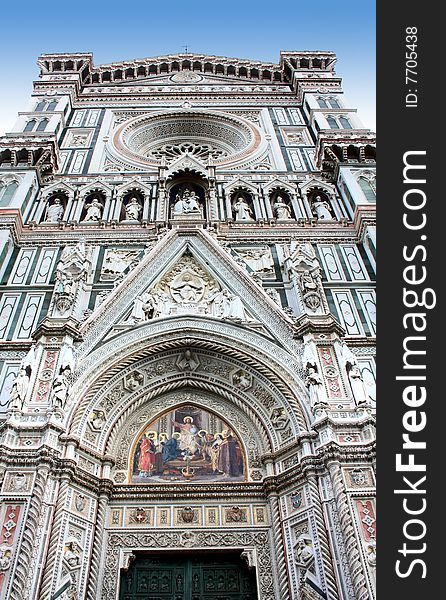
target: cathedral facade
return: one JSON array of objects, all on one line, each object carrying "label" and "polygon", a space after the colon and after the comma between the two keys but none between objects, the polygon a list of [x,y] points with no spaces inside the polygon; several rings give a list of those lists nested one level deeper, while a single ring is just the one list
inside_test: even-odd
[{"label": "cathedral facade", "polygon": [[39,73],[29,105],[0,143],[0,598],[8,600],[366,600],[375,598],[376,529],[375,524],[375,139],[346,100],[335,68],[336,56],[329,52],[281,52],[279,64],[196,54],[174,55],[96,66],[91,54],[45,54],[38,58]]}]

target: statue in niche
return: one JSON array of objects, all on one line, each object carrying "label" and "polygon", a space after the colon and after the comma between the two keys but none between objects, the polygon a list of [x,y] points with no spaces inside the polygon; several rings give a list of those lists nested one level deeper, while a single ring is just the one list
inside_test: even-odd
[{"label": "statue in niche", "polygon": [[89,203],[85,205],[86,211],[85,217],[82,222],[96,221],[100,220],[102,216],[103,206],[101,202],[94,196]]},{"label": "statue in niche", "polygon": [[308,364],[306,369],[307,375],[305,381],[305,383],[309,389],[310,401],[310,406],[312,410],[319,405],[326,405],[324,394],[324,388],[323,381],[320,374],[318,372],[315,364]]},{"label": "statue in niche", "polygon": [[348,375],[351,389],[352,389],[353,396],[357,406],[363,405],[368,403],[368,396],[364,386],[363,378],[359,368],[357,364],[353,364],[348,371]]},{"label": "statue in niche", "polygon": [[253,214],[251,209],[249,205],[246,201],[243,196],[239,196],[236,200],[233,206],[233,211],[235,215],[235,221],[253,221]]},{"label": "statue in niche", "polygon": [[199,199],[194,190],[189,190],[187,187],[180,196],[179,192],[176,196],[173,212],[173,216],[176,216],[186,214],[196,214],[201,215],[201,210],[199,202]]},{"label": "statue in niche", "polygon": [[319,195],[315,199],[312,204],[313,209],[316,213],[317,218],[320,220],[332,220],[333,216],[331,210],[330,204]]},{"label": "statue in niche", "polygon": [[69,394],[70,386],[70,379],[72,371],[70,365],[66,364],[61,366],[59,373],[55,378],[52,385],[53,397],[53,406],[56,408],[60,408],[63,410],[65,407],[67,399]]},{"label": "statue in niche", "polygon": [[137,197],[133,195],[129,200],[129,201],[125,206],[125,220],[130,221],[139,221],[140,214],[142,210],[142,207]]},{"label": "statue in niche", "polygon": [[358,366],[356,357],[346,343],[342,341],[341,350],[342,362],[343,362],[346,370],[353,397],[357,406],[368,403],[368,395],[364,385],[362,374]]},{"label": "statue in niche", "polygon": [[310,535],[305,533],[300,534],[294,547],[295,549],[295,560],[297,565],[302,568],[306,570],[309,568],[314,561],[315,557],[313,543],[313,541]]},{"label": "statue in niche", "polygon": [[65,210],[62,201],[59,197],[56,197],[52,204],[48,204],[45,214],[44,222],[55,223],[59,222],[61,220]]},{"label": "statue in niche", "polygon": [[280,195],[276,197],[276,199],[273,205],[273,212],[277,220],[288,220],[292,219],[290,208]]},{"label": "statue in niche", "polygon": [[15,379],[12,384],[11,391],[11,398],[9,408],[16,410],[22,410],[28,389],[30,381],[30,379],[28,371],[25,367],[21,366],[17,375]]}]

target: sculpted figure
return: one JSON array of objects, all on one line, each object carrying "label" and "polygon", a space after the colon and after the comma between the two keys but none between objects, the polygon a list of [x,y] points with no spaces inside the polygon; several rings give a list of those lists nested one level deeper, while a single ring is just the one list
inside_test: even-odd
[{"label": "sculpted figure", "polygon": [[60,408],[64,410],[67,399],[69,392],[70,385],[69,378],[71,374],[71,369],[69,365],[65,365],[67,366],[62,366],[59,373],[54,380],[52,387],[54,399],[54,406]]},{"label": "sculpted figure", "polygon": [[309,389],[310,399],[310,405],[312,409],[319,404],[326,404],[323,394],[324,390],[323,381],[320,375],[316,370],[315,366],[308,365],[307,370],[307,376],[305,382]]},{"label": "sculpted figure", "polygon": [[126,220],[139,221],[139,217],[142,210],[141,204],[134,195],[129,201],[125,207]]},{"label": "sculpted figure", "polygon": [[321,220],[332,220],[333,218],[331,211],[330,206],[328,202],[322,199],[322,197],[318,195],[313,202],[313,207],[316,212],[317,218]]},{"label": "sculpted figure", "polygon": [[235,215],[235,221],[250,221],[254,220],[252,211],[249,205],[242,196],[239,196],[235,202],[233,206],[233,211]]},{"label": "sculpted figure", "polygon": [[97,198],[93,197],[89,204],[85,204],[86,212],[83,222],[94,221],[98,221],[101,219],[103,208],[102,204]]},{"label": "sculpted figure", "polygon": [[60,198],[56,197],[52,204],[48,204],[45,214],[44,222],[59,222],[62,218],[64,211],[64,207]]},{"label": "sculpted figure", "polygon": [[295,547],[295,556],[296,564],[304,569],[308,569],[314,560],[314,554],[313,541],[310,535],[303,533],[298,538]]},{"label": "sculpted figure", "polygon": [[10,408],[17,410],[22,410],[29,384],[30,380],[27,371],[23,366],[19,370],[18,374],[13,383],[11,389],[11,393]]},{"label": "sculpted figure", "polygon": [[176,194],[176,199],[174,207],[174,215],[188,214],[195,213],[200,213],[199,199],[194,190],[185,189],[181,197],[180,194]]},{"label": "sculpted figure", "polygon": [[281,196],[277,196],[277,197],[273,206],[273,210],[275,217],[279,220],[287,220],[291,219],[291,212],[289,207],[286,203]]}]

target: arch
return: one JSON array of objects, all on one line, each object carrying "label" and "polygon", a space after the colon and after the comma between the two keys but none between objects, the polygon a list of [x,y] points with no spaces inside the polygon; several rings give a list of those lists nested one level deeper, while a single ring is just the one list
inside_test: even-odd
[{"label": "arch", "polygon": [[28,120],[23,131],[26,132],[30,132],[34,130],[37,121],[34,119],[30,119],[32,120]]},{"label": "arch", "polygon": [[37,132],[44,132],[48,124],[49,120],[45,118],[45,119],[40,120],[36,129]]},{"label": "arch", "polygon": [[337,121],[334,117],[330,115],[330,116],[327,117],[327,121],[330,128],[333,129],[338,129],[340,128],[339,125]]},{"label": "arch", "polygon": [[[270,418],[275,407],[284,410],[289,418],[292,435],[308,430],[309,414],[307,390],[303,382],[304,376],[302,368],[290,354],[263,336],[234,325],[220,323],[208,318],[175,317],[146,322],[116,335],[101,344],[82,359],[81,346],[76,353],[80,357],[71,394],[78,401],[71,406],[69,417],[71,433],[80,436],[85,429],[89,413],[95,408],[106,408],[108,427],[96,443],[104,452],[112,428],[128,408],[185,386],[226,397],[234,406],[238,405],[255,416],[254,421],[263,425],[274,447],[278,447],[280,439]],[[126,374],[136,369],[144,374],[144,387],[125,395],[124,380]],[[183,372],[177,365],[178,356],[188,348],[198,357],[198,367],[190,372]],[[240,387],[233,377],[241,368],[247,375],[250,385]],[[213,372],[209,364],[217,361],[221,368]]]},{"label": "arch", "polygon": [[343,116],[341,116],[340,118],[339,116],[339,121],[343,129],[352,129],[352,125],[347,117]]},{"label": "arch", "polygon": [[4,207],[8,206],[11,202],[19,186],[19,182],[14,180],[15,181],[5,181],[7,182],[0,181],[0,207]]},{"label": "arch", "polygon": [[199,174],[184,171],[178,173],[168,180],[166,189],[169,200],[169,217],[173,217],[176,202],[180,199],[187,190],[194,193],[199,199],[197,202],[200,209],[200,213],[201,218],[206,218],[207,210],[207,198],[209,186],[207,181]]}]

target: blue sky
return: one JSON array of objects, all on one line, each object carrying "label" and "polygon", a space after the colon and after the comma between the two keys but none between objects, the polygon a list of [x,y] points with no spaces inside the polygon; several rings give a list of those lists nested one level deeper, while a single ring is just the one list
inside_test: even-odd
[{"label": "blue sky", "polygon": [[214,3],[198,0],[178,1],[127,0],[119,2],[108,0],[65,2],[16,1],[1,4],[0,13],[2,25],[0,75],[2,83],[0,95],[0,135],[11,128],[19,111],[25,110],[32,87],[32,82],[38,75],[36,60],[39,54],[55,52],[93,52],[95,64],[183,52],[187,43],[190,52],[202,53],[278,62],[280,50],[317,50],[334,51],[338,57],[336,72],[343,80],[344,91],[366,127],[375,128],[375,0],[353,0],[281,1],[243,0]]}]

